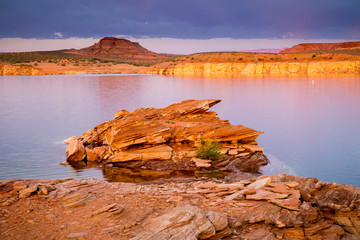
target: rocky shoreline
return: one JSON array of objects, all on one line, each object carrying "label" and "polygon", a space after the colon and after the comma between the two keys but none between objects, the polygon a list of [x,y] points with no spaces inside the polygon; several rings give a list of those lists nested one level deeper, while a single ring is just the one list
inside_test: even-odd
[{"label": "rocky shoreline", "polygon": [[18,179],[4,180],[0,182],[0,239],[7,239],[360,239],[360,189],[349,185],[321,182],[316,179],[291,176],[281,174],[238,181],[221,181],[202,179],[195,181],[176,180],[143,184],[115,182],[111,183],[93,179],[24,180]]},{"label": "rocky shoreline", "polygon": [[164,75],[187,76],[243,76],[247,77],[252,76],[288,76],[311,75],[336,74],[353,74],[358,75],[360,72],[360,61],[357,60],[311,61],[310,60],[301,62],[297,61],[265,62],[202,62],[184,62],[161,64],[150,67],[139,67],[126,64],[122,64],[117,67],[102,67],[94,68],[80,67],[64,68],[57,66],[51,69],[27,66],[23,66],[0,63],[0,76],[23,75],[63,75],[86,74],[155,74]]},{"label": "rocky shoreline", "polygon": [[[152,177],[166,175],[171,177],[139,183],[131,182],[106,182],[95,179],[50,179],[36,180],[8,179],[0,182],[0,239],[149,239],[212,239],[343,239],[347,240],[360,239],[360,189],[350,185],[322,182],[314,178],[297,177],[283,174],[268,176],[260,176],[259,167],[266,165],[268,161],[256,139],[262,132],[239,125],[232,125],[226,120],[219,119],[216,113],[208,110],[214,105],[220,102],[219,98],[206,100],[186,100],[161,109],[149,108],[138,109],[131,112],[124,110],[115,113],[114,119],[97,125],[80,136],[74,136],[64,141],[68,144],[66,154],[68,163],[74,166],[83,166],[87,164],[103,164],[105,175],[124,175],[132,171],[142,171]],[[195,173],[218,171],[226,173],[224,179],[218,180],[211,177],[183,178],[177,176],[176,171],[189,171]]]}]

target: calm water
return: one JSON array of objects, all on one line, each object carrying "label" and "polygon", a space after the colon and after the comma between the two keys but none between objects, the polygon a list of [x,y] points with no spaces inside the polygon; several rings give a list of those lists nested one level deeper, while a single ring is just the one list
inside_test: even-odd
[{"label": "calm water", "polygon": [[189,78],[142,75],[68,75],[66,76],[12,76],[0,77],[0,179],[13,178],[58,178],[69,177],[106,179],[100,167],[90,167],[86,169],[76,170],[58,164],[65,159],[65,145],[61,141],[75,134],[80,135],[85,131],[104,121],[112,119],[115,112],[121,109],[133,110],[142,107],[164,107],[172,103],[187,99],[221,98],[223,101],[212,109],[223,119],[229,119],[232,124],[241,124],[266,132],[258,139],[272,163],[262,171],[267,174],[286,172],[285,173],[317,178],[321,180],[354,185],[360,187],[360,76],[348,77],[236,78]]}]

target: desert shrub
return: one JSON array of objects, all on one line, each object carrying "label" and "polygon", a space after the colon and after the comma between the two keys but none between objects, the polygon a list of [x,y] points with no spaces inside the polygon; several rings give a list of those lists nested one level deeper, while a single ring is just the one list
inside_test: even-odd
[{"label": "desert shrub", "polygon": [[316,56],[316,54],[314,54],[313,53],[312,58],[315,58]]},{"label": "desert shrub", "polygon": [[38,63],[34,63],[34,66],[38,66]]},{"label": "desert shrub", "polygon": [[210,142],[212,141],[201,141],[201,145],[197,152],[197,157],[200,158],[204,159],[215,160],[219,158],[220,156],[220,150],[221,146],[220,142],[216,141]]}]

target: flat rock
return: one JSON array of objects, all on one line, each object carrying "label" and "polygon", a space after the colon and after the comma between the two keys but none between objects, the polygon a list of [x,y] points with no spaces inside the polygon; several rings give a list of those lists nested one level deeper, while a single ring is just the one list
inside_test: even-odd
[{"label": "flat rock", "polygon": [[258,189],[255,194],[247,195],[246,194],[246,199],[249,200],[264,200],[279,199],[283,199],[288,197],[289,196],[288,194],[284,194],[276,193],[268,191],[262,189]]},{"label": "flat rock", "polygon": [[256,181],[252,183],[245,187],[248,189],[256,189],[254,190],[261,188],[265,186],[269,183],[271,182],[271,178],[269,177],[264,177],[266,178],[261,178],[256,180]]},{"label": "flat rock", "polygon": [[213,212],[205,211],[197,207],[187,204],[174,207],[170,208],[166,213],[158,217],[147,220],[142,225],[144,230],[136,234],[136,237],[130,239],[134,240],[141,239],[141,240],[154,239],[171,239],[175,240],[190,239],[206,239],[216,235],[216,229],[223,229],[227,227],[227,218],[221,214]]},{"label": "flat rock", "polygon": [[205,168],[211,167],[211,162],[212,162],[211,160],[207,160],[198,158],[192,158],[191,160],[195,163],[196,167],[200,168],[203,167],[207,167]]},{"label": "flat rock", "polygon": [[256,152],[260,151],[260,152],[264,151],[264,148],[257,145],[246,144],[242,144],[244,145],[240,145],[247,150],[249,150],[251,152]]}]

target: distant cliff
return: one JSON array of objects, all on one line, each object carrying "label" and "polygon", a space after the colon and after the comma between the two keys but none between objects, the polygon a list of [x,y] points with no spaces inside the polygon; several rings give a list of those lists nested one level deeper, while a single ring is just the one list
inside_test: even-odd
[{"label": "distant cliff", "polygon": [[283,50],[279,52],[281,53],[291,53],[308,52],[312,52],[328,50],[344,50],[349,49],[360,48],[360,41],[354,41],[356,42],[352,42],[332,43],[309,43],[299,44],[292,47]]},{"label": "distant cliff", "polygon": [[290,62],[247,62],[249,63],[235,62],[209,63],[198,62],[196,63],[191,63],[187,62],[183,63],[179,63],[160,68],[154,68],[147,73],[152,73],[168,75],[246,75],[267,74],[271,74],[275,75],[280,74],[339,74],[343,73],[350,74],[360,74],[360,60],[357,61],[312,61],[296,62],[298,61]]}]

